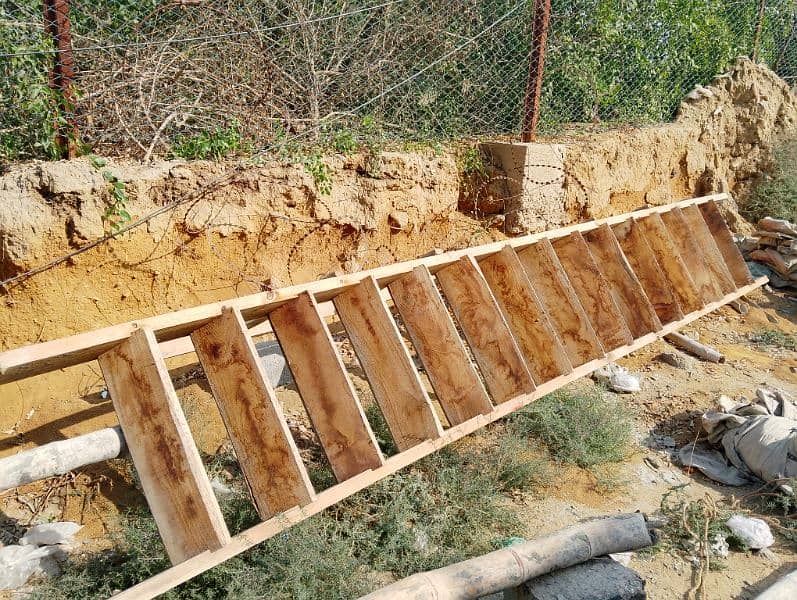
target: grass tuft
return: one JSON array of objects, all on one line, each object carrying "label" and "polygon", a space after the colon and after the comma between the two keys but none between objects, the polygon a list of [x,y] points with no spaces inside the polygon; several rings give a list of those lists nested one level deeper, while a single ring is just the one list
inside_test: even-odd
[{"label": "grass tuft", "polygon": [[775,347],[790,350],[797,350],[797,340],[794,335],[770,328],[760,330],[752,336],[751,341],[757,344]]},{"label": "grass tuft", "polygon": [[742,215],[755,223],[762,218],[768,216],[785,219],[797,223],[797,139],[786,142],[775,153],[775,167],[773,173],[758,186],[742,206]]}]

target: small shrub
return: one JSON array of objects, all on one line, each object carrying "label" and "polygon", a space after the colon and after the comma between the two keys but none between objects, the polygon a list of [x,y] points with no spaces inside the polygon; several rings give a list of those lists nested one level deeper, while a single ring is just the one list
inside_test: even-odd
[{"label": "small shrub", "polygon": [[319,150],[314,153],[303,157],[301,162],[305,170],[312,176],[318,191],[321,195],[327,195],[331,194],[332,188],[332,179],[330,170],[323,160],[323,156]]},{"label": "small shrub", "polygon": [[797,350],[797,340],[794,335],[770,328],[761,330],[752,336],[751,341],[758,344],[790,350]]},{"label": "small shrub", "polygon": [[512,420],[512,426],[524,433],[538,436],[548,447],[554,457],[563,462],[572,463],[584,468],[609,462],[618,462],[627,457],[631,444],[631,416],[628,408],[618,399],[596,388],[587,392],[576,392],[561,390],[544,397],[517,414]]},{"label": "small shrub", "polygon": [[775,169],[754,191],[741,208],[744,216],[754,222],[766,216],[785,219],[797,223],[797,138],[784,144],[775,154]]}]

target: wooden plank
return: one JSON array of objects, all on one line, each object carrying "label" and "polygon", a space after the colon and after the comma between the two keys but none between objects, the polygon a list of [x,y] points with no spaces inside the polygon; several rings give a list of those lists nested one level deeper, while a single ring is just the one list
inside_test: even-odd
[{"label": "wooden plank", "polygon": [[608,283],[599,269],[581,233],[575,232],[566,237],[555,240],[552,245],[568,278],[593,326],[604,349],[609,350],[630,343],[633,337],[613,297]]},{"label": "wooden plank", "polygon": [[747,285],[753,280],[750,272],[739,250],[733,240],[732,235],[715,202],[712,200],[700,205],[699,209],[709,229],[730,272],[734,281],[737,286]]},{"label": "wooden plank", "polygon": [[310,481],[273,390],[267,379],[252,340],[239,311],[233,308],[222,310],[222,315],[191,334],[197,355],[206,375],[258,512],[265,519],[294,506],[303,505],[313,500],[315,495]]},{"label": "wooden plank", "polygon": [[459,261],[439,271],[436,277],[469,344],[487,387],[495,402],[500,403],[518,395],[535,389],[534,382],[517,345],[473,257],[462,257]]},{"label": "wooden plank", "polygon": [[662,219],[673,240],[676,244],[700,295],[704,303],[715,301],[723,296],[722,290],[707,267],[708,262],[702,250],[679,209],[674,207],[671,211],[661,214]]},{"label": "wooden plank", "polygon": [[380,450],[330,335],[318,311],[313,297],[308,292],[270,313],[270,320],[293,376],[305,407],[338,482],[342,481],[366,470],[379,467],[383,461]]},{"label": "wooden plank", "polygon": [[671,237],[660,216],[657,214],[636,220],[641,231],[654,253],[657,262],[684,312],[691,312],[697,310],[705,304],[681,256],[677,246]]},{"label": "wooden plank", "polygon": [[585,239],[594,258],[609,285],[610,292],[633,336],[638,337],[661,329],[661,324],[639,280],[621,249],[614,234],[608,224],[584,234]]},{"label": "wooden plank", "polygon": [[640,227],[633,218],[628,221],[615,225],[612,230],[622,250],[643,288],[648,299],[652,304],[661,323],[665,324],[682,319],[684,315],[676,297]]},{"label": "wooden plank", "polygon": [[422,266],[389,285],[389,291],[400,314],[415,349],[424,367],[447,418],[453,426],[479,414],[486,414],[493,408],[485,390],[427,269]]},{"label": "wooden plank", "polygon": [[524,395],[498,406],[488,415],[480,415],[445,431],[441,438],[424,442],[407,451],[388,458],[380,469],[361,474],[345,482],[321,492],[315,502],[301,509],[296,508],[269,520],[258,524],[235,536],[229,544],[219,550],[206,553],[160,573],[114,596],[114,600],[148,600],[173,588],[274,536],[307,518],[314,515],[451,443],[456,441],[494,421],[501,419],[544,396],[588,374],[601,366],[617,360],[702,317],[729,302],[751,292],[768,282],[766,277],[758,279],[721,299],[685,316],[682,320],[664,325],[661,331],[643,336],[632,344],[610,352],[605,358],[582,365],[570,373],[549,381],[535,389],[532,393]]},{"label": "wooden plank", "polygon": [[690,234],[694,236],[706,259],[705,267],[710,271],[720,288],[722,296],[733,292],[736,288],[733,278],[711,233],[704,219],[700,210],[697,206],[691,205],[680,210]]},{"label": "wooden plank", "polygon": [[361,281],[359,285],[335,298],[334,303],[369,382],[399,451],[404,451],[426,439],[434,439],[442,433],[442,428],[416,370],[398,329],[383,300],[375,280],[371,276]]},{"label": "wooden plank", "polygon": [[543,305],[565,349],[571,364],[575,367],[603,356],[603,348],[587,315],[569,281],[549,240],[545,239],[517,253],[519,258],[539,299]]},{"label": "wooden plank", "polygon": [[171,562],[177,564],[205,551],[218,549],[230,541],[224,520],[163,360],[157,352],[157,343],[152,330],[142,329],[131,335],[129,339],[99,356],[99,363],[145,495]]},{"label": "wooden plank", "polygon": [[536,384],[570,372],[572,368],[561,341],[555,332],[543,307],[535,293],[519,259],[511,246],[507,245],[502,251],[484,259],[478,264],[516,340]]},{"label": "wooden plank", "polygon": [[[368,276],[373,276],[381,287],[419,266],[425,266],[434,272],[454,262],[463,256],[484,257],[499,251],[508,243],[517,249],[523,249],[542,239],[561,237],[575,231],[588,231],[604,224],[614,225],[628,219],[630,215],[618,215],[599,220],[572,225],[561,229],[522,236],[507,240],[402,262],[362,272],[305,283],[280,289],[239,297],[107,327],[56,340],[31,345],[0,353],[0,384],[90,361],[127,338],[135,331],[144,327],[152,328],[159,342],[183,337],[221,314],[222,308],[227,305],[237,308],[250,326],[265,319],[269,312],[305,292],[313,294],[317,302],[323,303]],[[727,193],[684,200],[673,205],[650,207],[635,213],[636,218],[667,211],[673,206],[683,207],[728,199]]]}]

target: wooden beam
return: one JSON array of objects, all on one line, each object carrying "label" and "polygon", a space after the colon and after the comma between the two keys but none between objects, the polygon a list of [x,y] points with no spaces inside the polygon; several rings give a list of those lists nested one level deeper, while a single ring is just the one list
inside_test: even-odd
[{"label": "wooden beam", "polygon": [[581,233],[575,232],[566,237],[553,241],[553,247],[568,278],[593,326],[593,327],[605,351],[630,343],[633,337],[614,299],[607,281],[598,267]]},{"label": "wooden beam", "polygon": [[374,279],[366,278],[355,287],[334,298],[334,303],[369,382],[378,404],[399,450],[403,451],[427,439],[434,439],[442,433],[441,426],[398,329],[384,302]]},{"label": "wooden beam", "polygon": [[307,291],[294,300],[281,306],[270,314],[270,319],[312,424],[338,481],[346,480],[361,472],[379,467],[383,460],[379,447],[332,339],[318,311],[313,297]]},{"label": "wooden beam", "polygon": [[681,209],[681,213],[686,223],[689,233],[694,236],[706,259],[705,267],[710,271],[721,290],[721,295],[730,294],[736,287],[733,278],[713,237],[704,219],[700,210],[697,206],[692,205]]},{"label": "wooden beam", "polygon": [[606,357],[577,367],[570,373],[551,380],[537,387],[534,391],[499,405],[489,415],[479,415],[447,430],[440,438],[424,442],[407,451],[388,458],[383,466],[373,471],[364,473],[320,493],[316,501],[302,508],[294,508],[276,517],[260,523],[233,537],[230,543],[216,551],[209,551],[158,574],[114,596],[114,600],[148,600],[166,592],[211,568],[245,551],[319,512],[449,444],[513,412],[610,362],[615,361],[702,317],[734,299],[742,297],[768,282],[767,277],[762,277],[715,302],[687,315],[681,320],[664,325],[659,332],[648,334],[628,345],[609,352]]},{"label": "wooden beam", "polygon": [[472,257],[462,257],[459,261],[439,271],[436,277],[468,342],[486,385],[495,402],[500,403],[520,394],[532,391],[535,386],[528,368],[488,286]]},{"label": "wooden beam", "polygon": [[416,268],[413,272],[391,283],[389,289],[396,307],[400,314],[413,345],[424,367],[447,418],[451,424],[458,424],[478,414],[491,412],[492,405],[473,365],[427,269],[422,266]]},{"label": "wooden beam", "polygon": [[259,514],[265,519],[294,506],[305,505],[316,496],[273,390],[269,384],[256,350],[239,311],[233,308],[222,310],[222,315],[191,334],[192,340],[222,417]]},{"label": "wooden beam", "polygon": [[[0,384],[75,365],[94,360],[142,327],[152,329],[159,342],[183,337],[220,315],[223,307],[230,306],[238,309],[248,323],[265,319],[269,312],[305,292],[311,293],[319,304],[330,300],[339,293],[356,285],[365,277],[373,276],[381,288],[419,266],[425,266],[433,273],[465,256],[480,258],[499,252],[507,243],[519,251],[543,239],[555,239],[576,231],[587,232],[604,224],[613,225],[627,220],[630,216],[626,214],[574,225],[552,231],[544,232],[403,262],[353,274],[316,281],[185,309],[161,315],[111,326],[59,339],[10,350],[0,353]],[[673,204],[647,208],[632,214],[638,218],[671,210],[673,206],[682,207],[705,204],[728,199],[727,193],[689,199]]]},{"label": "wooden beam", "polygon": [[517,254],[537,295],[544,307],[567,353],[569,360],[573,366],[581,365],[603,356],[603,348],[587,315],[570,283],[549,240],[544,239]]},{"label": "wooden beam", "polygon": [[170,559],[174,565],[205,551],[223,547],[230,539],[223,517],[163,360],[159,355],[153,331],[141,329],[127,340],[99,357],[99,363],[145,495]]},{"label": "wooden beam", "polygon": [[511,246],[507,245],[503,250],[482,260],[479,265],[520,348],[536,385],[573,370],[561,341],[555,331],[541,303],[535,293],[519,259]]}]

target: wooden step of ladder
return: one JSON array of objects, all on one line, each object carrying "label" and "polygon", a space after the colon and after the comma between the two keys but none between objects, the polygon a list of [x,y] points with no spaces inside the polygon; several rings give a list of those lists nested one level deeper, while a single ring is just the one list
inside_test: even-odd
[{"label": "wooden step of ladder", "polygon": [[[523,237],[186,310],[0,354],[0,383],[98,358],[147,499],[174,567],[120,594],[118,598],[148,598],[161,593],[457,439],[743,295],[767,280],[753,280],[716,206],[724,195],[689,200],[550,232]],[[230,538],[165,366],[164,353],[181,337],[188,336],[207,377],[262,523]],[[263,372],[252,341],[253,329],[275,332],[312,425],[338,483],[319,493],[313,488],[276,397]],[[330,317],[341,321],[399,453],[384,457],[327,323]]]}]

